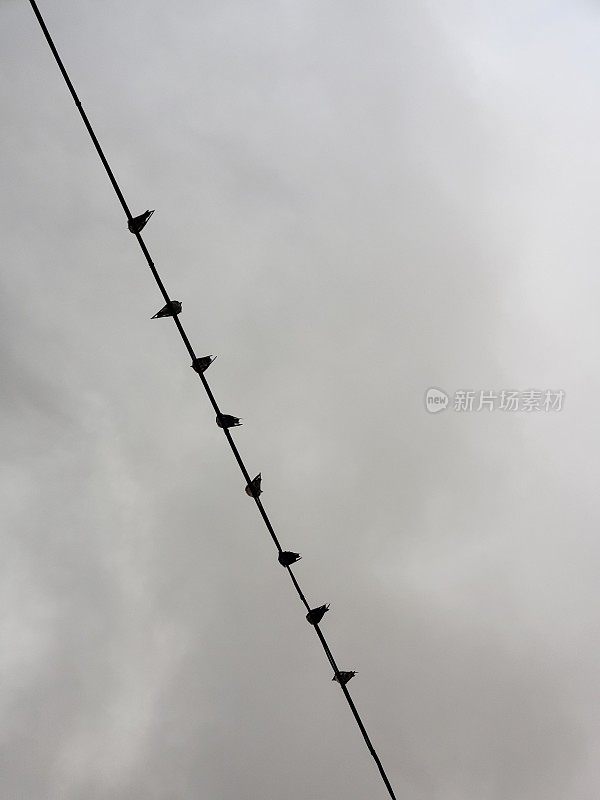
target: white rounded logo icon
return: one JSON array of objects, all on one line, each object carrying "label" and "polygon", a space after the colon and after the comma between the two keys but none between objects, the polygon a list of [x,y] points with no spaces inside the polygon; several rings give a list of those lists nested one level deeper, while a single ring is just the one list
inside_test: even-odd
[{"label": "white rounded logo icon", "polygon": [[446,409],[449,402],[449,398],[445,391],[432,387],[426,391],[425,398],[425,404],[426,410],[430,413],[437,413]]}]

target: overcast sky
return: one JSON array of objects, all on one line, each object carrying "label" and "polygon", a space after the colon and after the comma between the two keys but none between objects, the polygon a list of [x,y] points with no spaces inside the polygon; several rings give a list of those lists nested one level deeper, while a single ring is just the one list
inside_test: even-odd
[{"label": "overcast sky", "polygon": [[[600,257],[600,12],[596,3],[573,0],[430,0],[426,3],[293,0],[41,1],[40,7],[132,210],[157,209],[143,234],[171,296],[183,301],[182,320],[198,353],[219,354],[207,375],[222,409],[245,420],[234,435],[251,473],[263,471],[264,501],[284,546],[304,555],[295,571],[313,605],[332,603],[323,625],[341,668],[359,670],[349,687],[400,799],[426,800],[596,800],[600,792],[598,403],[600,399],[599,261]],[[364,800],[387,794],[260,519],[171,321],[149,319],[163,303],[26,0],[0,0],[1,357],[0,796],[12,800]],[[424,393],[431,385],[446,390],[564,390],[561,412],[425,412]]]}]

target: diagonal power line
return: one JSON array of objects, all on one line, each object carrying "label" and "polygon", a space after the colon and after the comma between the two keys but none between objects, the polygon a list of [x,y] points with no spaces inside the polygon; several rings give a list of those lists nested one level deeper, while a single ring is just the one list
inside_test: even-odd
[{"label": "diagonal power line", "polygon": [[[110,166],[56,48],[35,0],[29,0],[30,4],[95,148],[127,218],[128,224],[132,223],[134,219]],[[346,673],[339,670],[324,635],[317,622],[313,624],[314,629],[330,664],[334,671],[334,678],[338,682],[366,744],[377,766],[382,779],[391,798],[396,800],[394,792],[380,759],[372,744],[358,711],[349,693],[346,682],[354,673]],[[289,564],[285,563],[285,555],[296,556],[283,550],[263,505],[257,492],[251,492],[257,508],[276,547],[280,561],[284,566],[301,601],[310,613],[311,608]],[[149,267],[167,306],[171,307],[171,300],[138,229],[133,231]],[[222,427],[224,434],[248,486],[252,481],[228,427]],[[196,361],[196,355],[178,316],[174,314],[172,318],[194,365]],[[203,372],[197,369],[201,382],[219,421],[223,416]]]}]

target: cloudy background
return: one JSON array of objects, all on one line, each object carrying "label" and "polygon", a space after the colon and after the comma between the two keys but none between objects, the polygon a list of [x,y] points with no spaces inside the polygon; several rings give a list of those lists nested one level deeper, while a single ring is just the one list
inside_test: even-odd
[{"label": "cloudy background", "polygon": [[[223,410],[245,418],[235,437],[252,473],[263,470],[265,502],[284,546],[304,554],[296,572],[312,603],[333,605],[323,625],[341,667],[360,671],[350,688],[399,797],[420,800],[596,800],[600,791],[598,522],[599,378],[600,11],[594,2],[533,0],[378,3],[302,0],[133,2],[44,0],[41,9],[133,211],[157,208],[144,236],[170,293],[184,302],[183,321],[197,352],[220,355],[208,376]],[[0,796],[9,800],[366,799],[387,794],[252,503],[172,322],[148,319],[163,303],[26,0],[0,0],[1,357],[2,555],[0,562]],[[457,389],[564,389],[565,409],[554,414],[424,413],[426,387]]]}]

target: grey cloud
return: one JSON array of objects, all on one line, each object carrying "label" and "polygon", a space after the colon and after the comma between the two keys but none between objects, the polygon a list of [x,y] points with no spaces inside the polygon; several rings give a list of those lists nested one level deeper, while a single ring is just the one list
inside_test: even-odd
[{"label": "grey cloud", "polygon": [[[220,356],[207,375],[223,409],[245,420],[235,435],[252,473],[263,472],[264,499],[285,546],[303,553],[297,573],[314,603],[332,603],[324,624],[342,668],[359,670],[350,688],[399,796],[469,800],[589,800],[596,795],[598,628],[596,472],[598,371],[596,186],[598,54],[590,39],[596,16],[587,4],[417,4],[265,3],[82,4],[41,8],[133,210],[158,209],[143,233],[167,286],[183,303],[182,319],[198,351]],[[385,792],[259,519],[170,320],[149,322],[161,301],[26,3],[0,6],[0,36],[5,65],[0,91],[6,120],[0,133],[3,237],[2,364],[2,518],[0,703],[4,712],[0,781],[2,796],[49,800],[219,797],[362,798]],[[563,388],[566,408],[555,415],[424,413],[426,387],[496,389]]]}]

